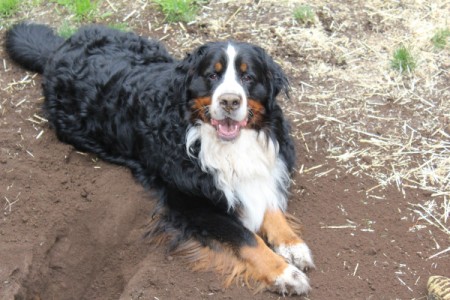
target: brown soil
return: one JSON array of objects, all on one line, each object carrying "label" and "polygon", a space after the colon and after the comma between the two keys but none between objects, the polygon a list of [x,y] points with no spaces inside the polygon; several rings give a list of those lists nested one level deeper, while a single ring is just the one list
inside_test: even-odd
[{"label": "brown soil", "polygon": [[[39,118],[41,105],[40,76],[27,73],[11,63],[1,49],[0,56],[5,62],[0,71],[0,189],[2,215],[0,222],[0,299],[280,299],[279,295],[268,292],[256,294],[239,282],[226,289],[222,285],[221,276],[211,273],[190,271],[180,258],[166,255],[163,248],[155,248],[144,237],[154,203],[151,191],[146,191],[135,182],[127,169],[100,161],[91,155],[76,152],[69,146],[59,142],[50,128]],[[439,230],[416,230],[418,224],[409,203],[423,203],[424,191],[407,189],[404,194],[391,186],[382,191],[382,197],[368,197],[366,191],[378,183],[366,176],[353,176],[341,165],[329,158],[328,147],[335,141],[336,136],[316,133],[303,136],[302,132],[316,132],[321,121],[296,124],[295,115],[289,114],[294,124],[298,154],[298,166],[303,166],[303,171],[296,173],[291,190],[289,212],[300,218],[304,228],[304,236],[314,255],[316,268],[309,273],[312,286],[311,299],[426,299],[426,281],[430,275],[449,275],[450,261],[447,254],[429,260],[428,258],[448,246],[449,237]],[[293,65],[316,57],[298,57],[295,51],[287,47],[271,52],[279,60],[285,60]],[[190,40],[207,41],[216,29],[198,23],[189,29]],[[178,55],[185,50],[182,41],[169,37],[165,38],[169,48]],[[161,37],[166,35],[163,30],[153,31],[136,21],[135,30],[143,34]],[[294,87],[299,86],[301,81],[311,82],[306,75],[300,75],[287,70]],[[285,104],[289,112],[304,111],[308,108],[292,100]],[[148,11],[139,20],[161,18]],[[251,33],[234,32],[234,38],[246,39]],[[322,176],[312,169],[316,166],[323,166],[320,171],[332,170]],[[226,6],[228,17],[234,15],[235,7]]]}]

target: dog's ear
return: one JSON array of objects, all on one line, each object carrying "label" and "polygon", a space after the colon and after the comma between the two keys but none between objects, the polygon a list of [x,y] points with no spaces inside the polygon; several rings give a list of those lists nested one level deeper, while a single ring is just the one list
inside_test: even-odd
[{"label": "dog's ear", "polygon": [[174,86],[175,91],[178,96],[182,99],[188,100],[187,89],[191,81],[193,76],[198,69],[200,63],[206,52],[207,52],[208,44],[206,44],[196,49],[191,53],[187,53],[184,59],[178,62],[175,69]]},{"label": "dog's ear", "polygon": [[290,87],[288,78],[287,77],[283,71],[280,65],[275,62],[270,56],[267,57],[271,58],[268,61],[269,76],[272,81],[273,85],[273,98],[275,98],[280,92],[284,92],[287,98],[289,98],[289,91]]},{"label": "dog's ear", "polygon": [[176,96],[180,101],[185,102],[186,105],[190,105],[189,101],[191,97],[189,91],[189,87],[194,76],[196,72],[198,72],[201,61],[207,52],[210,45],[206,44],[195,49],[192,53],[187,53],[184,59],[178,62],[175,68],[175,75],[173,81],[174,92]]},{"label": "dog's ear", "polygon": [[179,62],[176,68],[176,71],[185,75],[191,76],[197,67],[201,59],[205,54],[207,51],[209,45],[207,44],[206,44],[201,46],[196,49],[191,53],[187,53],[185,58]]},{"label": "dog's ear", "polygon": [[281,92],[285,93],[286,97],[289,98],[289,90],[290,88],[289,81],[279,64],[275,62],[271,56],[263,49],[257,46],[257,50],[261,58],[261,61],[265,64],[267,77],[267,82],[271,89],[271,102],[275,101],[275,99],[279,94]]}]

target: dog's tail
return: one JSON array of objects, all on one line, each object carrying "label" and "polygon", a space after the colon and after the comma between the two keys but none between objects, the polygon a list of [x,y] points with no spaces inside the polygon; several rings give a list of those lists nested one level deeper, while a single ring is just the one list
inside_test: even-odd
[{"label": "dog's tail", "polygon": [[51,55],[65,40],[64,38],[57,36],[51,28],[45,25],[26,23],[20,23],[15,25],[6,32],[5,47],[6,51],[12,60],[28,70],[40,73],[43,73],[47,61]]}]

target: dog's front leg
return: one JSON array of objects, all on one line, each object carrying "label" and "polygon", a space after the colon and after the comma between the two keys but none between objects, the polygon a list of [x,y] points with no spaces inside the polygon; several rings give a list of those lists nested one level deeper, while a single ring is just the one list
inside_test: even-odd
[{"label": "dog's front leg", "polygon": [[296,267],[286,262],[283,258],[272,251],[258,235],[254,235],[256,244],[240,247],[238,255],[247,265],[247,275],[266,285],[271,290],[283,294],[305,294],[309,292],[310,288],[309,281],[306,275]]},{"label": "dog's front leg", "polygon": [[309,248],[299,235],[296,234],[289,224],[283,212],[279,210],[267,210],[265,213],[263,222],[260,229],[260,234],[267,239],[267,241],[273,248],[275,252],[285,258],[287,262],[294,265],[303,270],[314,268],[314,265],[310,249]]}]

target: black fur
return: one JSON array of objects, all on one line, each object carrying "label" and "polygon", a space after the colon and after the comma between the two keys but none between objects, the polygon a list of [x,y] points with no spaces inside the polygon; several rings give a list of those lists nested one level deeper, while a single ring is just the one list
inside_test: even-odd
[{"label": "black fur", "polygon": [[23,66],[32,71],[42,73],[47,60],[48,60],[50,55],[64,42],[64,39],[55,35],[52,29],[44,25],[34,24],[31,26],[25,23],[15,25],[14,30],[8,31],[5,46],[6,50],[12,59]]},{"label": "black fur", "polygon": [[[108,161],[129,167],[135,176],[144,186],[157,190],[160,196],[160,206],[165,209],[166,230],[172,229],[178,232],[178,241],[193,237],[208,246],[214,240],[236,247],[255,244],[254,235],[243,226],[234,210],[229,210],[223,192],[217,189],[212,176],[201,169],[197,161],[188,156],[186,149],[186,130],[196,121],[191,118],[191,107],[193,99],[211,94],[214,84],[207,77],[210,67],[207,63],[227,44],[223,42],[209,43],[200,47],[181,61],[174,60],[160,42],[99,26],[84,27],[66,41],[55,35],[51,29],[43,25],[19,24],[7,32],[5,47],[10,57],[24,68],[43,73],[44,108],[50,123],[61,141],[71,144],[79,150],[91,152]],[[280,68],[261,48],[245,43],[235,43],[252,62],[252,79],[246,87],[248,94],[262,102],[266,112],[264,122],[260,129],[266,131],[272,139],[277,140],[280,146],[280,154],[290,172],[293,168],[295,156],[293,142],[289,134],[289,127],[275,98],[282,91],[287,91],[288,82]]]}]

